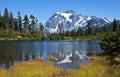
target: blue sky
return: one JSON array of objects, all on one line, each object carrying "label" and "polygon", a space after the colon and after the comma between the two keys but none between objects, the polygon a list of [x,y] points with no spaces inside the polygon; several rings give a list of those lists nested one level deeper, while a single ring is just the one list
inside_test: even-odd
[{"label": "blue sky", "polygon": [[3,15],[4,8],[8,8],[10,12],[11,10],[16,18],[17,14],[17,12],[20,11],[23,17],[26,14],[30,15],[32,14],[36,17],[37,17],[40,22],[45,23],[46,20],[56,12],[63,12],[67,10],[72,9],[78,13],[80,13],[84,15],[92,16],[105,17],[111,19],[111,20],[115,18],[118,19],[120,19],[120,0],[0,0],[0,10],[2,13]]}]

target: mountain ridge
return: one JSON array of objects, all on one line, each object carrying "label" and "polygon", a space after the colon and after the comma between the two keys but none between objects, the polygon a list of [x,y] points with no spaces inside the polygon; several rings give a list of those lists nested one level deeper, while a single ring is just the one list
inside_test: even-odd
[{"label": "mountain ridge", "polygon": [[87,21],[90,21],[92,25],[92,27],[101,27],[112,22],[112,21],[104,17],[89,16],[85,15],[84,15],[77,13],[71,9],[69,10],[68,10],[64,12],[57,12],[54,14],[46,21],[45,26],[45,32],[48,33],[58,33],[62,30],[66,31],[70,30],[68,31],[77,30],[79,27],[84,28],[85,28],[87,24]]}]

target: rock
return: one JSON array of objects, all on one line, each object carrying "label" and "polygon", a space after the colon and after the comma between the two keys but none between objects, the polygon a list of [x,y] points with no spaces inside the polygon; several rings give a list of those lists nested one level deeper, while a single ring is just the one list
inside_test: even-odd
[{"label": "rock", "polygon": [[17,36],[17,38],[22,38],[22,36]]}]

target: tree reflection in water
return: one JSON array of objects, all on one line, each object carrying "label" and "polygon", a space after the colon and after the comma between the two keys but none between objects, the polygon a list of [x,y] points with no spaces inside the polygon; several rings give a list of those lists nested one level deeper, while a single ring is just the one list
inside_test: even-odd
[{"label": "tree reflection in water", "polygon": [[[5,68],[10,68],[15,64],[19,62],[24,61],[35,60],[36,59],[36,55],[34,53],[30,54],[27,54],[23,55],[22,53],[17,54],[19,53],[15,54],[11,53],[5,54],[1,54],[0,52],[0,67]],[[30,59],[30,55],[31,57],[33,59]]]},{"label": "tree reflection in water", "polygon": [[36,57],[34,53],[32,53],[31,57],[32,55],[32,60],[35,60]]}]

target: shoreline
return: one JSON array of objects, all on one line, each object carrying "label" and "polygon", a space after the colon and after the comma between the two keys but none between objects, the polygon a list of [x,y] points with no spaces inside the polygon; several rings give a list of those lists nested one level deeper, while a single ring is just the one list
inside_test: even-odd
[{"label": "shoreline", "polygon": [[62,39],[47,39],[35,38],[0,38],[0,41],[26,41],[39,40],[102,40],[100,39],[87,39],[89,38],[83,39],[77,39],[79,38],[73,39],[66,39],[68,38]]}]

